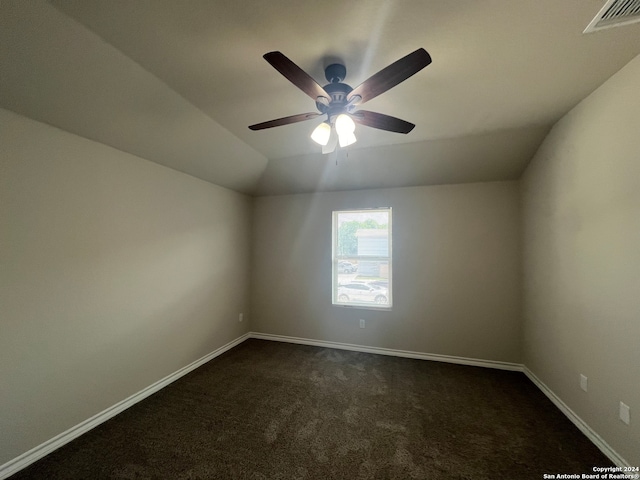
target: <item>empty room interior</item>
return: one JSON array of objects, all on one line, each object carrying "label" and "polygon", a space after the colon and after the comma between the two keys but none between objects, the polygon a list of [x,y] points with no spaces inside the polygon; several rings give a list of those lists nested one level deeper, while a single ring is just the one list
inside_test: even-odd
[{"label": "empty room interior", "polygon": [[[564,478],[558,474],[637,475],[640,464],[640,2],[625,0],[512,0],[216,1],[1,0],[0,13],[0,478],[287,478],[366,478]],[[201,443],[185,447],[190,415],[155,434],[151,427],[128,427],[175,407],[198,413]],[[122,450],[146,452],[109,466],[103,459],[74,472],[91,445],[116,445],[109,435],[124,437]],[[172,443],[157,464],[148,456]],[[209,449],[208,462],[195,459],[197,449]],[[484,456],[495,465],[475,464]]]}]

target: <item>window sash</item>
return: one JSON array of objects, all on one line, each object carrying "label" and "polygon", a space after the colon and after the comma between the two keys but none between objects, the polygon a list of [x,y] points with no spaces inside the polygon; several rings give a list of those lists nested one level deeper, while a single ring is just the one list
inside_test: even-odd
[{"label": "window sash", "polygon": [[[338,210],[333,212],[332,231],[332,304],[339,306],[388,310],[392,308],[392,273],[393,269],[392,254],[392,210],[389,206],[382,208],[357,209],[349,210]],[[365,214],[369,212],[376,212],[387,213],[387,240],[386,245],[387,255],[373,255],[359,254],[351,255],[338,253],[340,240],[339,236],[340,216],[344,214]],[[384,264],[386,268],[385,276],[381,276],[369,281],[387,281],[387,287],[381,287],[381,291],[387,298],[387,303],[375,303],[375,300],[368,298],[359,300],[349,297],[349,301],[343,302],[339,301],[340,294],[339,289],[341,285],[340,278],[341,273],[339,263],[346,261],[351,261],[356,263],[365,262]],[[355,280],[351,283],[369,283],[365,280]],[[370,295],[375,299],[375,292]]]}]

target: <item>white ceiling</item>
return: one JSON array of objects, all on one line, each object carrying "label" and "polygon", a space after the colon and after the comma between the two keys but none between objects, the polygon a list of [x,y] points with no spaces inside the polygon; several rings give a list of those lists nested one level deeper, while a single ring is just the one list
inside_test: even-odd
[{"label": "white ceiling", "polygon": [[[0,5],[0,106],[234,190],[254,195],[514,179],[519,177],[552,124],[640,52],[640,23],[585,35],[581,33],[603,4],[603,0],[326,0],[322,2],[280,1],[71,0],[1,0]],[[324,85],[323,66],[339,58],[348,67],[345,82],[355,87],[369,76],[421,46],[431,54],[433,63],[410,79],[366,104],[366,109],[399,117],[418,125],[408,136],[358,126],[358,142],[346,151],[324,157],[308,136],[319,120],[254,132],[247,125],[293,114],[315,111],[314,103],[261,58],[264,53],[278,49]]]}]

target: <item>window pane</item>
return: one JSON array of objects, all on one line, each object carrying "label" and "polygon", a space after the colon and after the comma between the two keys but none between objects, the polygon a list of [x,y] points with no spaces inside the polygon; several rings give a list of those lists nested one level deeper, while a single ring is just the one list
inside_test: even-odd
[{"label": "window pane", "polygon": [[391,308],[391,208],[334,212],[333,241],[333,303],[339,305],[365,306],[377,308]]}]

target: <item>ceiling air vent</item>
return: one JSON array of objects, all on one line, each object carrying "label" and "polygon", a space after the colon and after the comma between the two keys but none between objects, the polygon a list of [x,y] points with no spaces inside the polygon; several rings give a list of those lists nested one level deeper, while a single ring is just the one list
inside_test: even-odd
[{"label": "ceiling air vent", "polygon": [[624,25],[637,22],[640,22],[640,0],[607,0],[604,6],[586,28],[583,33],[588,33],[603,29]]}]

